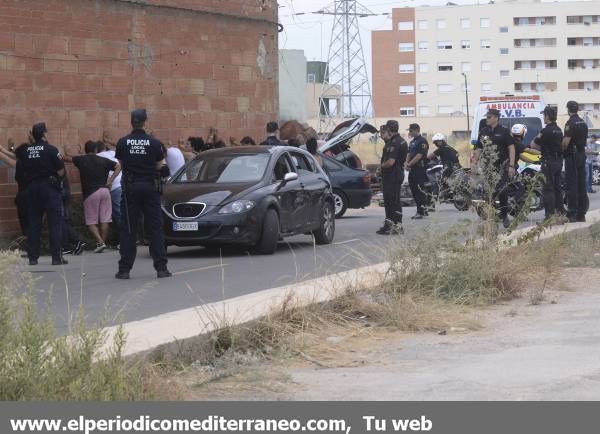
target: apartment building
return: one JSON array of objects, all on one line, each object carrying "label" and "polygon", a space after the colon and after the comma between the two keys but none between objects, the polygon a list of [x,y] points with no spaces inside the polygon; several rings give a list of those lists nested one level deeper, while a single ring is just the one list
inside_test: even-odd
[{"label": "apartment building", "polygon": [[600,1],[544,2],[533,0],[505,1],[486,4],[431,6],[411,8],[394,8],[392,12],[393,30],[372,31],[373,106],[376,117],[461,117],[484,95],[531,93],[541,94],[547,103],[558,104],[561,116],[566,113],[565,103],[571,99],[578,101],[591,118],[600,124]]}]

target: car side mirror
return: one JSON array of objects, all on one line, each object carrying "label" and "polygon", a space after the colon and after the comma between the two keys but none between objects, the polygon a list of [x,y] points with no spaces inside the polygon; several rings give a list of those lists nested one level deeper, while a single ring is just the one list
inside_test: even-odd
[{"label": "car side mirror", "polygon": [[298,180],[298,174],[294,172],[289,172],[287,173],[286,173],[283,180],[283,184],[286,184],[293,181]]},{"label": "car side mirror", "polygon": [[289,172],[285,174],[282,181],[281,182],[280,187],[282,187],[288,183],[294,181],[298,179],[298,174],[295,172]]}]

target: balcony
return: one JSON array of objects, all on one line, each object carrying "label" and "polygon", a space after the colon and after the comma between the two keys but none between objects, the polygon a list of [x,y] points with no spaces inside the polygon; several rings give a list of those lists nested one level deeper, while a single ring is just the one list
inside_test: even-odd
[{"label": "balcony", "polygon": [[556,16],[546,16],[544,17],[515,17],[513,20],[513,24],[516,26],[535,26],[556,25]]}]

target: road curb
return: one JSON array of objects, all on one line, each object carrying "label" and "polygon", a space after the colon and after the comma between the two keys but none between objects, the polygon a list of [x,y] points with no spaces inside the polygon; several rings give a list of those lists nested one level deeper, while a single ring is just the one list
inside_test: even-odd
[{"label": "road curb", "polygon": [[[225,325],[238,325],[260,318],[273,312],[292,297],[295,306],[304,306],[333,299],[349,288],[363,288],[372,287],[382,283],[390,265],[387,261],[377,264],[358,268],[290,285],[269,289],[238,297],[163,314],[142,320],[123,324],[122,328],[127,335],[127,339],[123,354],[131,355],[148,351],[160,346],[188,339],[211,332]],[[537,238],[545,239],[588,227],[600,221],[600,210],[589,212],[585,223],[572,223],[550,228],[541,233]],[[519,238],[533,229],[529,227],[515,231],[507,236],[501,237],[500,242],[507,248],[516,244]],[[117,326],[106,328],[107,335],[112,338],[118,329]]]}]

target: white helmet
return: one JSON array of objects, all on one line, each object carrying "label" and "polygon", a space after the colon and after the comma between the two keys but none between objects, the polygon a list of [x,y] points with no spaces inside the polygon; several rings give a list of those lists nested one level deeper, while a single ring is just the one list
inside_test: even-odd
[{"label": "white helmet", "polygon": [[527,133],[527,128],[525,125],[521,124],[514,124],[511,129],[511,134],[524,137]]},{"label": "white helmet", "polygon": [[432,142],[434,142],[441,141],[446,142],[446,138],[443,134],[439,133],[436,133],[432,138]]}]

